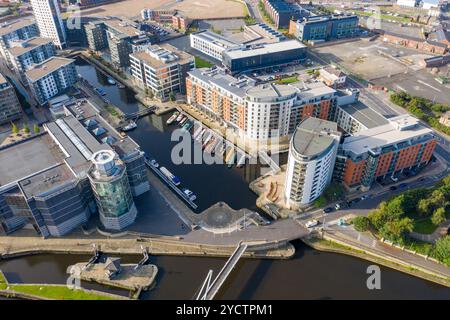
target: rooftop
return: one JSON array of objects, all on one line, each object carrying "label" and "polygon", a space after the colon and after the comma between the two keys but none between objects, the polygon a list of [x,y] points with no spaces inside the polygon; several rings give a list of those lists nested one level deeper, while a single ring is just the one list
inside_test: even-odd
[{"label": "rooftop", "polygon": [[263,85],[259,85],[251,88],[247,90],[246,94],[253,98],[268,100],[284,97],[290,95],[294,95],[298,92],[295,88],[287,85],[269,84],[265,84]]},{"label": "rooftop", "polygon": [[319,156],[333,145],[341,134],[338,131],[337,124],[333,122],[312,117],[309,117],[301,122],[295,131],[292,138],[292,145],[296,152],[305,157],[310,157]]},{"label": "rooftop", "polygon": [[185,64],[194,60],[193,56],[174,47],[174,46],[167,44],[159,44],[148,48],[144,51],[139,51],[130,55],[144,62],[148,65],[154,68],[161,68],[174,63],[181,64]]},{"label": "rooftop", "polygon": [[61,164],[54,167],[27,178],[19,182],[19,184],[26,198],[29,199],[36,196],[43,197],[54,192],[58,189],[62,189],[66,186],[71,185],[77,182],[76,178],[66,164]]},{"label": "rooftop", "polygon": [[0,188],[8,184],[16,182],[35,173],[49,168],[63,162],[65,157],[58,146],[54,143],[52,139],[48,134],[44,133],[34,138],[11,145],[0,147]]},{"label": "rooftop", "polygon": [[305,45],[296,40],[287,40],[287,41],[265,44],[261,44],[244,48],[231,49],[226,51],[225,54],[232,59],[236,59],[268,54],[282,52],[290,50],[306,49]]},{"label": "rooftop", "polygon": [[350,151],[356,154],[363,154],[370,150],[376,152],[379,148],[390,145],[413,139],[419,139],[430,136],[434,133],[432,130],[426,127],[415,118],[409,115],[401,115],[390,119],[389,119],[387,124],[379,126],[356,133],[352,136],[346,138],[342,146],[343,151]]},{"label": "rooftop", "polygon": [[309,101],[311,99],[315,99],[319,97],[328,96],[334,96],[337,92],[336,90],[326,85],[322,82],[318,81],[319,82],[307,82],[302,81],[298,82],[289,84],[289,86],[297,88],[299,91],[299,99],[305,102]]},{"label": "rooftop", "polygon": [[9,53],[13,56],[19,56],[32,50],[39,46],[54,42],[52,41],[54,40],[47,38],[36,37],[17,43],[17,45],[12,47],[8,49]]},{"label": "rooftop", "polygon": [[28,26],[32,25],[36,23],[34,19],[30,18],[23,18],[11,21],[10,21],[0,24],[0,36],[3,36],[7,34],[15,31]]},{"label": "rooftop", "polygon": [[114,30],[118,33],[124,35],[128,37],[135,37],[143,34],[144,33],[137,28],[137,24],[135,22],[124,19],[124,20],[116,18],[112,18],[104,21],[105,25],[110,28]]},{"label": "rooftop", "polygon": [[76,60],[67,58],[57,57],[51,57],[51,58],[37,65],[32,69],[29,70],[25,73],[28,79],[34,82],[38,80],[47,75],[56,71],[62,67],[66,66],[74,62]]},{"label": "rooftop", "polygon": [[192,35],[202,39],[206,41],[211,42],[226,49],[232,47],[239,45],[239,43],[233,41],[218,34],[217,33],[205,30],[206,31],[202,31],[192,34]]},{"label": "rooftop", "polygon": [[310,16],[306,17],[299,21],[297,22],[303,24],[308,24],[321,23],[332,20],[353,19],[358,19],[358,15],[346,14],[333,14],[331,15],[322,15]]},{"label": "rooftop", "polygon": [[379,126],[385,125],[389,123],[387,119],[377,113],[366,105],[360,102],[354,104],[350,104],[339,107],[358,121],[363,125],[369,129]]}]

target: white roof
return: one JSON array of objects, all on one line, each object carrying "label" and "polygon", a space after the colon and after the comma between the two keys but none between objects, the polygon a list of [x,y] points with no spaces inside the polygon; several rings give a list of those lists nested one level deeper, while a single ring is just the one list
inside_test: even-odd
[{"label": "white roof", "polygon": [[272,53],[285,51],[290,50],[306,48],[305,45],[296,40],[289,40],[280,42],[254,46],[249,48],[231,49],[225,52],[226,55],[233,59],[242,58]]}]

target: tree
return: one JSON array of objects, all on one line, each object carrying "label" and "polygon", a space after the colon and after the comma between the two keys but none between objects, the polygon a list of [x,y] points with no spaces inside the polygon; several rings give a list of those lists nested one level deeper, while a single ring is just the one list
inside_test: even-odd
[{"label": "tree", "polygon": [[368,230],[370,226],[370,221],[367,217],[363,216],[358,216],[352,220],[354,227],[356,231],[363,232]]},{"label": "tree", "polygon": [[169,100],[171,101],[175,101],[176,98],[173,92],[171,92],[169,96]]},{"label": "tree", "polygon": [[33,128],[33,132],[36,134],[40,133],[40,129],[38,125],[36,124],[34,124]]},{"label": "tree", "polygon": [[25,124],[23,130],[24,132],[28,134],[29,132],[30,134],[30,129],[28,124]]},{"label": "tree", "polygon": [[12,123],[12,131],[14,134],[18,134],[19,132],[19,130],[16,124],[14,123]]},{"label": "tree", "polygon": [[433,214],[431,220],[434,225],[438,225],[445,221],[446,221],[445,210],[445,208],[441,207],[442,208],[438,208]]},{"label": "tree", "polygon": [[408,235],[413,229],[413,221],[409,218],[402,218],[402,219],[391,221],[389,221],[381,227],[380,233],[383,238],[387,239],[396,243],[404,244]]},{"label": "tree", "polygon": [[441,238],[437,240],[433,251],[433,254],[436,258],[438,260],[446,264],[446,265],[450,265],[450,235]]},{"label": "tree", "polygon": [[431,199],[426,198],[425,199],[421,199],[418,203],[418,205],[417,210],[420,215],[424,216],[428,216],[432,211],[432,204],[430,200]]},{"label": "tree", "polygon": [[322,195],[314,201],[314,205],[317,207],[322,207],[326,205],[327,203],[327,202],[326,198]]}]

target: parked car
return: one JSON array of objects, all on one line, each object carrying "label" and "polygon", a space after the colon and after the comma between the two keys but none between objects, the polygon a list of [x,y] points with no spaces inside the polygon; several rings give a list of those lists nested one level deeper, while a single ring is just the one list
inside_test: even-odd
[{"label": "parked car", "polygon": [[369,198],[369,195],[363,195],[363,197],[362,195],[360,199],[362,200],[365,200]]},{"label": "parked car", "polygon": [[341,208],[341,204],[337,203],[335,205],[335,210],[340,210]]},{"label": "parked car", "polygon": [[316,226],[320,223],[316,220],[311,220],[307,222],[306,222],[305,226],[308,228],[311,228]]},{"label": "parked car", "polygon": [[396,186],[392,186],[388,189],[392,191],[398,190],[397,189],[397,187]]},{"label": "parked car", "polygon": [[333,208],[332,207],[328,207],[324,209],[323,208],[323,213],[329,213],[333,211]]},{"label": "parked car", "polygon": [[399,188],[403,188],[407,187],[407,183],[401,183],[399,186]]}]

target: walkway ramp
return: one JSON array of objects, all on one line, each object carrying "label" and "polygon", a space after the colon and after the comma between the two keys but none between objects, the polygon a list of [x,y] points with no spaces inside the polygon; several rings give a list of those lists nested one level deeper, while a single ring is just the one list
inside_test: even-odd
[{"label": "walkway ramp", "polygon": [[281,170],[278,164],[268,155],[266,151],[261,150],[257,152],[259,156],[261,160],[262,159],[265,164],[269,165],[272,171],[274,171],[271,173],[275,174],[279,172]]}]

